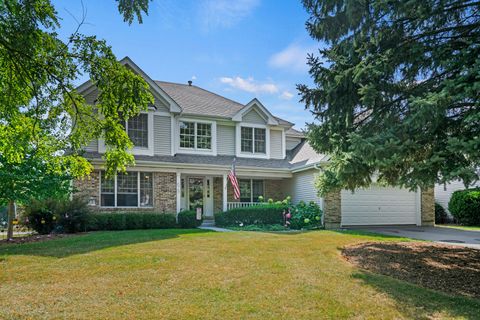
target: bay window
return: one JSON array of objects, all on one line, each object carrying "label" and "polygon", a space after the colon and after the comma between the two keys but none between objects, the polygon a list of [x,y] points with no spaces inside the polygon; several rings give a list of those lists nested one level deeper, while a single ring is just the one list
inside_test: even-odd
[{"label": "bay window", "polygon": [[266,154],[266,129],[264,128],[245,127],[241,127],[241,152],[255,153]]},{"label": "bay window", "polygon": [[101,207],[153,207],[153,173],[137,172],[118,173],[114,178],[107,178],[103,170],[101,173],[101,184],[100,188],[101,192]]},{"label": "bay window", "polygon": [[240,195],[240,202],[259,202],[259,197],[264,195],[264,180],[244,179],[239,179]]},{"label": "bay window", "polygon": [[199,150],[212,150],[212,125],[211,123],[180,121],[179,128],[180,126],[180,148]]}]

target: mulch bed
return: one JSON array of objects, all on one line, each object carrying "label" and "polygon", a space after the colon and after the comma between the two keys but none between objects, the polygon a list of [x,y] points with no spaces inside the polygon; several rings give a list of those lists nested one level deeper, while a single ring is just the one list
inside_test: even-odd
[{"label": "mulch bed", "polygon": [[56,239],[69,237],[78,235],[84,233],[78,233],[76,234],[60,234],[38,235],[27,235],[20,237],[14,237],[13,239],[9,240],[6,239],[0,240],[0,245],[16,244],[23,243],[27,243],[38,242]]},{"label": "mulch bed", "polygon": [[351,263],[363,269],[413,283],[423,287],[452,294],[463,295],[480,299],[480,250],[477,249],[422,242],[370,242],[345,247],[342,251],[342,255]]}]

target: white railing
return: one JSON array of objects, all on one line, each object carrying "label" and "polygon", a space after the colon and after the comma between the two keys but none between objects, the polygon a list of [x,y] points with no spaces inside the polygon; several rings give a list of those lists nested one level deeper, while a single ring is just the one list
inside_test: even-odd
[{"label": "white railing", "polygon": [[229,210],[237,208],[241,208],[253,206],[257,206],[263,204],[260,202],[227,202],[227,209]]}]

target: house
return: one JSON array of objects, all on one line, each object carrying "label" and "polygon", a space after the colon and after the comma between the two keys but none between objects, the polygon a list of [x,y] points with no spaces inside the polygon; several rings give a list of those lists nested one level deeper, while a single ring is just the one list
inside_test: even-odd
[{"label": "house", "polygon": [[[446,211],[450,218],[453,218],[448,209],[448,205],[453,192],[466,189],[466,188],[463,182],[459,180],[456,180],[446,184],[436,184],[434,189],[435,197],[435,202],[441,205]],[[480,187],[480,181],[477,181],[470,185],[469,184],[469,188],[473,188]]]},{"label": "house", "polygon": [[[335,228],[341,225],[409,224],[414,225],[433,225],[433,189],[414,192],[399,189],[376,186],[353,193],[345,191],[330,194],[323,199],[318,196],[313,184],[315,176],[328,161],[326,156],[315,152],[305,139],[303,134],[293,128],[293,123],[275,116],[257,99],[241,104],[191,84],[180,84],[153,80],[127,57],[121,61],[144,78],[150,86],[156,102],[149,110],[127,121],[125,127],[135,146],[132,151],[136,160],[136,165],[128,170],[128,174],[119,174],[113,179],[107,179],[102,170],[102,153],[106,150],[102,140],[94,141],[85,147],[87,157],[91,160],[95,170],[89,178],[74,182],[77,188],[89,193],[91,205],[100,210],[153,210],[159,212],[179,212],[184,209],[202,208],[205,217],[213,217],[214,212],[240,207],[255,205],[259,196],[280,200],[290,195],[293,201],[316,201],[325,212],[324,219],[327,228]],[[241,199],[235,200],[227,176],[234,158],[241,191]],[[77,89],[94,105],[98,90],[88,81]]]}]

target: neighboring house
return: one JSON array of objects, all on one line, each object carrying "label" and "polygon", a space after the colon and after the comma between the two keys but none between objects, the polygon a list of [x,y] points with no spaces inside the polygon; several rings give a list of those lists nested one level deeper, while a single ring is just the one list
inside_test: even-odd
[{"label": "neighboring house", "polygon": [[[439,203],[446,211],[450,215],[448,208],[448,204],[453,193],[458,190],[462,190],[466,189],[462,181],[453,181],[446,184],[436,184],[434,192],[435,192],[435,202]],[[480,181],[476,181],[478,182],[472,184],[469,188],[480,187]]]},{"label": "neighboring house", "polygon": [[[95,170],[89,178],[75,181],[77,188],[89,193],[91,205],[100,210],[152,210],[160,212],[174,212],[201,207],[206,217],[213,217],[213,213],[256,204],[259,196],[280,201],[290,194],[294,203],[301,201],[315,201],[325,210],[325,227],[337,227],[341,225],[378,224],[405,224],[420,225],[433,224],[433,189],[422,192],[409,192],[395,188],[384,188],[376,186],[355,192],[340,192],[330,194],[323,199],[318,197],[314,185],[315,176],[328,161],[327,156],[316,153],[307,142],[303,134],[293,128],[293,123],[274,116],[257,98],[244,105],[198,87],[191,84],[179,84],[153,80],[127,57],[121,61],[148,81],[156,102],[149,110],[127,121],[125,127],[135,146],[132,151],[136,160],[136,165],[128,170],[128,174],[119,174],[111,180],[105,178],[102,169],[105,146],[102,140],[94,141],[86,147],[86,157],[92,160]],[[241,199],[235,200],[227,176],[234,160],[241,191]],[[95,104],[98,91],[89,81],[78,88],[90,104]]]}]

